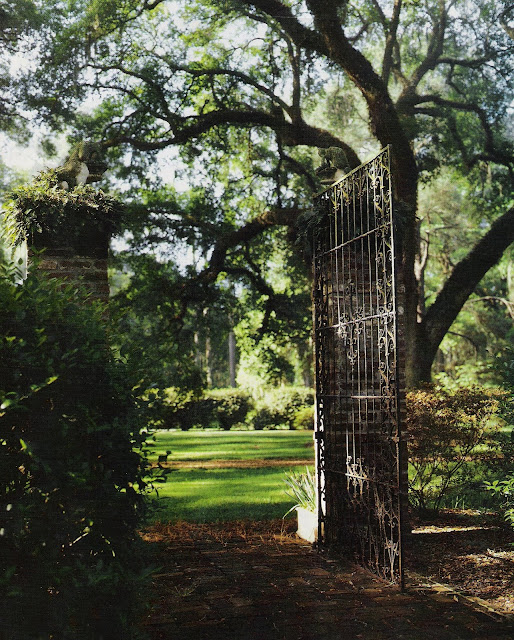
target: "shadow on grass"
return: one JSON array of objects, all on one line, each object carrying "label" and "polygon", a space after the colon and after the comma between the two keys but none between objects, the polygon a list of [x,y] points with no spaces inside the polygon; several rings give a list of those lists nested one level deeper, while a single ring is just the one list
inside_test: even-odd
[{"label": "shadow on grass", "polygon": [[[284,516],[291,506],[291,500],[272,504],[249,504],[243,501],[232,501],[228,504],[214,504],[191,509],[191,504],[189,498],[162,498],[155,501],[151,508],[151,522],[168,522],[173,523],[184,521],[202,524],[206,523],[227,522],[239,520],[250,520],[254,521],[275,520]],[[291,513],[287,518],[294,518]]]},{"label": "shadow on grass", "polygon": [[236,460],[269,459],[314,458],[314,452],[312,431],[270,431],[266,432],[206,431],[195,430],[186,432],[170,431],[158,431],[155,435],[155,442],[149,443],[150,455],[151,459],[170,451],[169,461],[190,460]]}]

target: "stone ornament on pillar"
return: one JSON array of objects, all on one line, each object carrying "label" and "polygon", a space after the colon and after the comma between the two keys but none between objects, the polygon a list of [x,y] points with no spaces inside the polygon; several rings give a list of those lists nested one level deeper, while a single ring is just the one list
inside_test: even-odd
[{"label": "stone ornament on pillar", "polygon": [[30,185],[19,187],[12,192],[8,208],[9,229],[12,239],[19,244],[26,240],[29,247],[29,261],[35,254],[42,255],[36,262],[40,270],[49,278],[59,278],[73,284],[81,284],[91,300],[98,299],[107,301],[109,293],[107,274],[107,262],[110,237],[118,228],[123,212],[123,206],[118,200],[92,187],[88,184],[100,180],[107,167],[102,157],[100,144],[84,141],[75,145],[63,166],[40,173]]},{"label": "stone ornament on pillar", "polygon": [[344,150],[339,147],[329,147],[327,148],[319,148],[318,153],[322,161],[321,165],[316,169],[316,173],[323,185],[331,185],[350,172],[351,168]]},{"label": "stone ornament on pillar", "polygon": [[100,181],[107,168],[107,164],[103,160],[101,146],[97,143],[89,141],[82,141],[74,147],[63,165],[55,169],[59,181],[59,185],[64,189],[68,190],[79,185]]}]

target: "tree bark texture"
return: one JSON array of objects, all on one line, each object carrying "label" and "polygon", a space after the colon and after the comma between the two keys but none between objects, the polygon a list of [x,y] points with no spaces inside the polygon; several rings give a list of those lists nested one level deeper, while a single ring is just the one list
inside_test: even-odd
[{"label": "tree bark texture", "polygon": [[457,264],[432,305],[428,308],[422,321],[416,325],[415,359],[412,363],[410,386],[415,386],[421,382],[429,382],[431,375],[431,367],[440,344],[465,303],[489,269],[499,261],[503,253],[514,240],[514,207],[512,207],[493,223],[488,231],[466,257]]},{"label": "tree bark texture", "polygon": [[[419,316],[423,311],[423,281],[415,262],[419,252],[419,231],[417,218],[418,169],[412,143],[416,136],[413,122],[416,115],[436,117],[445,121],[467,168],[480,160],[498,162],[512,169],[513,158],[495,143],[490,117],[480,105],[451,99],[431,89],[429,95],[423,95],[423,80],[430,71],[441,65],[474,68],[489,61],[492,54],[479,59],[462,59],[444,55],[448,24],[448,4],[442,1],[433,5],[426,49],[416,65],[407,72],[401,61],[400,44],[402,0],[390,2],[390,17],[379,2],[373,2],[385,37],[382,63],[377,70],[347,33],[345,3],[329,0],[306,0],[306,6],[313,22],[309,25],[298,17],[295,8],[279,0],[239,0],[237,4],[244,14],[260,22],[268,22],[289,48],[293,88],[292,104],[263,81],[242,70],[223,66],[202,68],[173,60],[166,61],[175,71],[189,75],[192,79],[224,77],[251,88],[270,101],[272,107],[250,105],[243,102],[230,105],[219,104],[215,109],[184,116],[170,109],[154,78],[142,71],[118,66],[116,69],[156,89],[162,103],[161,117],[169,121],[169,129],[164,136],[151,139],[121,130],[104,142],[106,147],[127,143],[140,151],[153,151],[184,143],[220,126],[261,127],[274,130],[280,148],[302,145],[322,147],[338,146],[343,148],[352,168],[361,163],[358,155],[347,143],[331,133],[306,122],[302,116],[300,82],[302,53],[317,56],[342,70],[360,92],[367,106],[370,130],[382,147],[390,145],[391,171],[400,250],[401,277],[404,287],[404,328],[406,359],[406,382],[410,387],[430,378],[430,368],[441,341],[465,302],[487,270],[498,261],[506,247],[513,241],[511,210],[501,217],[468,256],[457,266],[435,301],[420,321]],[[249,278],[253,285],[272,299],[273,291],[262,276],[251,267],[227,267],[227,251],[236,246],[243,246],[271,225],[294,226],[299,211],[279,207],[274,211],[268,211],[237,229],[220,236],[213,246],[208,266],[194,279],[193,285],[212,283],[221,271]],[[483,149],[467,149],[453,115],[460,112],[474,113],[484,136]],[[388,87],[393,75],[402,88],[395,102]],[[297,171],[302,172],[301,164],[289,158],[290,167],[295,162]],[[184,286],[184,301],[190,289]],[[501,17],[506,21],[509,16],[505,12]]]}]

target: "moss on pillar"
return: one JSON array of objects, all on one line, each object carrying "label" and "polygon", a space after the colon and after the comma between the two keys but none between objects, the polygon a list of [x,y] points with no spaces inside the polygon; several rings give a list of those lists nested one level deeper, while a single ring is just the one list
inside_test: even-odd
[{"label": "moss on pillar", "polygon": [[92,297],[106,299],[108,295],[107,261],[110,238],[119,227],[123,213],[123,206],[118,200],[88,185],[79,185],[70,190],[60,188],[56,172],[51,170],[38,175],[32,184],[19,187],[11,193],[11,199],[7,206],[6,220],[9,238],[16,245],[26,240],[29,247],[29,260],[36,254],[42,254],[37,267],[50,277],[61,278],[70,282],[82,283]]}]

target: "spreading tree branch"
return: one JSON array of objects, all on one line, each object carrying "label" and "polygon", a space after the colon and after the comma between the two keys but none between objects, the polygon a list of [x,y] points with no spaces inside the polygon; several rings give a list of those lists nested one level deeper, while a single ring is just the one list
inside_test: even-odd
[{"label": "spreading tree branch", "polygon": [[499,19],[501,25],[504,30],[510,38],[514,39],[514,28],[509,22],[514,16],[514,8],[512,5],[508,7],[500,14]]},{"label": "spreading tree branch", "polygon": [[499,302],[503,304],[506,308],[511,319],[514,321],[514,302],[502,297],[496,296],[483,296],[475,298],[469,298],[466,302],[466,304],[482,301],[490,301]]},{"label": "spreading tree branch", "polygon": [[475,351],[475,354],[478,355],[479,351],[479,345],[470,337],[464,334],[458,332],[452,331],[451,331],[446,332],[450,335],[453,335],[464,339],[468,341],[473,347]]},{"label": "spreading tree branch", "polygon": [[241,0],[241,5],[251,6],[267,15],[279,24],[283,31],[288,34],[292,41],[296,43],[301,48],[327,56],[328,52],[322,39],[317,32],[306,27],[295,17],[291,9],[278,0]]},{"label": "spreading tree branch", "polygon": [[[432,32],[426,55],[424,59],[416,69],[410,79],[409,88],[406,93],[412,93],[429,70],[434,69],[443,51],[445,33],[447,24],[447,12],[444,0],[439,0],[439,15],[434,21]],[[401,97],[399,100],[401,104]]]},{"label": "spreading tree branch", "polygon": [[354,150],[348,145],[332,134],[325,130],[309,125],[303,121],[292,123],[288,122],[274,114],[249,107],[245,109],[218,109],[204,114],[176,119],[175,129],[170,136],[151,140],[139,138],[122,132],[113,135],[103,142],[103,147],[108,148],[124,144],[128,144],[141,151],[156,151],[175,145],[183,144],[221,125],[228,124],[244,126],[265,126],[274,130],[281,136],[282,144],[288,146],[305,145],[319,147],[339,146],[343,148],[352,167],[357,167],[361,163]]},{"label": "spreading tree branch", "polygon": [[210,257],[209,263],[205,270],[198,276],[204,279],[213,280],[224,270],[225,260],[228,250],[248,242],[270,227],[278,225],[285,225],[290,226],[295,223],[301,211],[296,208],[270,210],[263,213],[239,228],[224,234],[216,242]]},{"label": "spreading tree branch", "polygon": [[[430,102],[441,107],[457,111],[461,111],[475,113],[479,121],[484,134],[484,150],[487,158],[493,160],[498,163],[508,166],[514,162],[514,156],[506,153],[496,148],[492,126],[488,119],[485,109],[473,103],[447,99],[437,95],[426,95],[412,97],[413,104],[421,104]],[[448,121],[449,129],[452,134],[465,162],[470,168],[479,158],[472,159],[468,155],[461,137],[458,132],[456,120],[450,116],[444,109],[438,110],[423,110],[431,115],[446,117]],[[415,109],[415,112],[419,112],[423,109]],[[484,157],[480,154],[480,158]]]},{"label": "spreading tree branch", "polygon": [[393,63],[393,55],[397,47],[397,33],[399,24],[402,5],[402,0],[395,0],[392,17],[389,25],[387,31],[382,67],[382,79],[386,86],[388,84]]},{"label": "spreading tree branch", "polygon": [[183,324],[190,302],[196,298],[198,290],[214,282],[221,272],[231,273],[248,277],[260,292],[273,298],[274,293],[272,289],[260,275],[242,267],[235,267],[227,263],[228,252],[242,245],[246,247],[249,242],[270,227],[278,225],[293,226],[302,210],[293,208],[266,211],[237,229],[223,233],[215,242],[207,266],[194,277],[183,283],[178,293],[179,309],[173,320],[179,327]]},{"label": "spreading tree branch", "polygon": [[497,263],[505,251],[514,240],[514,207],[512,207],[493,223],[488,231],[464,259],[456,265],[433,304],[429,307],[422,323],[423,333],[426,338],[426,349],[435,354],[436,350],[466,301],[489,269]]}]

